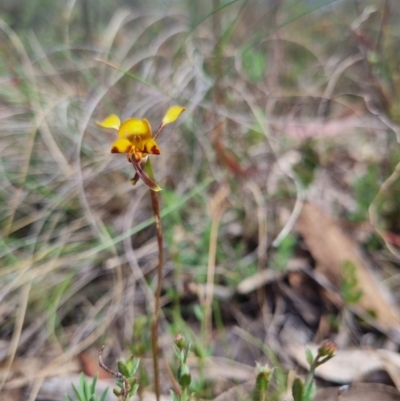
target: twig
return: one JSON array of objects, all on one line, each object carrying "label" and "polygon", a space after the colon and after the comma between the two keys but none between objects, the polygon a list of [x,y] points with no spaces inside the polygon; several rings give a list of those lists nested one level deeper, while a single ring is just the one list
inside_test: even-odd
[{"label": "twig", "polygon": [[99,351],[98,354],[99,363],[100,367],[104,369],[106,371],[120,380],[124,380],[125,377],[119,372],[114,371],[110,368],[107,367],[104,363],[102,359],[102,354],[105,348],[104,344]]},{"label": "twig", "polygon": [[305,195],[296,177],[293,174],[291,177],[294,181],[295,185],[297,189],[297,195],[295,204],[290,216],[285,225],[281,230],[277,237],[276,237],[272,243],[273,246],[276,247],[283,241],[292,230],[296,223],[298,218],[299,217],[303,207]]},{"label": "twig", "polygon": [[99,351],[98,355],[99,363],[100,367],[115,377],[123,382],[123,384],[121,388],[121,393],[118,398],[118,401],[125,401],[131,389],[131,387],[127,378],[122,374],[107,367],[104,363],[102,359],[102,354],[104,350],[105,346],[103,345]]}]

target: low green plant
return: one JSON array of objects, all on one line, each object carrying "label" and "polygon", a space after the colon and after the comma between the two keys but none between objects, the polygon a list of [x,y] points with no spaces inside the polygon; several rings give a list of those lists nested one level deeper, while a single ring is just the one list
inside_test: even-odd
[{"label": "low green plant", "polygon": [[247,47],[242,50],[242,57],[243,67],[245,72],[249,79],[253,83],[257,83],[261,82],[264,78],[266,69],[266,56],[262,51],[258,51],[251,47]]},{"label": "low green plant", "polygon": [[[309,372],[305,380],[298,378],[295,379],[292,386],[292,393],[294,401],[311,401],[314,396],[316,388],[314,381],[315,372],[316,368],[325,363],[334,356],[334,353],[337,345],[327,340],[320,345],[315,358],[309,349],[306,350],[306,355],[307,361],[310,366]],[[267,365],[263,365],[257,364],[257,372],[255,386],[249,398],[252,401],[271,401],[281,397],[276,393],[268,392],[271,382],[271,378],[275,368],[271,368]]]},{"label": "low green plant", "polygon": [[312,183],[314,179],[315,173],[319,164],[319,157],[314,145],[313,141],[307,141],[305,145],[300,149],[302,156],[300,161],[294,165],[293,169],[299,180],[301,184],[304,188],[308,188]]},{"label": "low green plant", "polygon": [[81,373],[79,383],[78,389],[73,383],[72,387],[76,397],[76,400],[74,400],[68,395],[66,395],[66,401],[105,401],[107,396],[108,388],[104,391],[100,397],[96,394],[97,374],[93,379],[90,384],[83,373]]},{"label": "low green plant", "polygon": [[299,378],[296,378],[293,383],[292,389],[292,393],[294,401],[311,401],[313,398],[316,390],[316,386],[314,382],[315,371],[317,367],[325,363],[332,358],[337,347],[335,344],[328,340],[325,340],[318,349],[317,355],[314,357],[312,353],[308,348],[306,351],[306,355],[307,361],[310,366],[310,369],[305,381]]},{"label": "low green plant", "polygon": [[343,300],[346,305],[355,304],[360,300],[363,294],[361,290],[358,285],[358,281],[356,271],[356,267],[353,263],[349,261],[345,261],[342,265],[342,270],[343,274],[341,287],[340,290]]},{"label": "low green plant", "polygon": [[118,372],[122,374],[123,377],[117,381],[117,385],[120,389],[114,389],[113,391],[116,396],[118,396],[118,401],[122,401],[129,400],[135,395],[138,389],[139,385],[137,382],[137,378],[134,376],[138,368],[140,360],[136,358],[132,357],[125,361],[118,361]]},{"label": "low green plant", "polygon": [[181,390],[181,394],[178,394],[171,389],[171,396],[174,401],[191,401],[195,395],[191,393],[190,394],[189,389],[192,379],[191,374],[189,368],[187,364],[187,359],[191,348],[191,344],[186,344],[185,338],[182,334],[178,334],[175,338],[175,344],[174,348],[175,354],[179,362],[177,377],[179,385]]},{"label": "low green plant", "polygon": [[293,235],[289,233],[282,241],[278,246],[274,255],[271,262],[271,266],[275,269],[279,271],[284,271],[287,265],[293,254],[295,247],[297,243],[297,238]]},{"label": "low green plant", "polygon": [[350,214],[350,219],[356,222],[362,222],[368,220],[368,211],[369,207],[377,193],[379,189],[380,183],[379,170],[377,165],[373,164],[368,166],[366,173],[356,179],[353,184],[353,190],[357,207],[355,211]]},{"label": "low green plant", "polygon": [[257,372],[255,388],[252,395],[252,401],[266,401],[267,392],[269,388],[270,381],[273,371],[268,365],[264,365],[257,364]]},{"label": "low green plant", "polygon": [[136,393],[138,389],[139,385],[137,382],[136,373],[139,366],[140,361],[138,358],[130,357],[127,361],[121,360],[117,362],[118,371],[114,371],[105,365],[102,359],[102,353],[104,349],[104,345],[99,352],[99,365],[106,371],[111,374],[118,379],[117,382],[118,389],[114,389],[113,392],[118,398],[118,401],[129,401]]}]

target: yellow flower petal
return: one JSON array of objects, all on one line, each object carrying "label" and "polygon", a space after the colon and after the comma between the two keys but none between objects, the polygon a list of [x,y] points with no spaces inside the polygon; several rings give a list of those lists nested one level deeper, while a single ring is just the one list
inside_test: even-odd
[{"label": "yellow flower petal", "polygon": [[117,139],[112,145],[111,149],[111,153],[128,153],[130,150],[132,146],[132,145],[129,140],[125,139]]},{"label": "yellow flower petal", "polygon": [[121,124],[119,117],[116,115],[115,114],[108,116],[106,119],[101,122],[96,122],[98,125],[104,128],[108,128],[119,129]]},{"label": "yellow flower petal", "polygon": [[170,107],[163,118],[162,123],[162,125],[165,125],[173,122],[177,120],[181,114],[181,113],[185,111],[187,109],[184,107],[177,106],[174,106]]},{"label": "yellow flower petal", "polygon": [[136,118],[132,118],[123,122],[120,127],[118,134],[119,138],[125,138],[132,142],[136,136],[148,137],[152,137],[152,132],[151,127],[149,123],[145,118],[141,120]]},{"label": "yellow flower petal", "polygon": [[154,154],[158,155],[162,153],[161,152],[155,140],[151,138],[148,139],[143,141],[142,141],[140,150],[144,153],[150,154]]}]

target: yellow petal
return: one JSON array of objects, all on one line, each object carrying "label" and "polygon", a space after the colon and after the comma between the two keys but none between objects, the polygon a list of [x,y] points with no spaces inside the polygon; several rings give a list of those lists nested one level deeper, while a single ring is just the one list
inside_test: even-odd
[{"label": "yellow petal", "polygon": [[111,153],[128,153],[130,150],[132,146],[132,144],[126,139],[118,139],[112,144],[111,149]]},{"label": "yellow petal", "polygon": [[119,138],[125,138],[131,141],[133,140],[135,136],[139,136],[150,137],[152,136],[152,132],[151,127],[148,121],[144,119],[131,118],[123,122],[120,127],[118,134]]},{"label": "yellow petal", "polygon": [[101,122],[96,122],[98,125],[104,128],[110,128],[117,129],[117,131],[120,127],[120,120],[118,116],[114,114],[109,116],[106,119]]},{"label": "yellow petal", "polygon": [[156,142],[153,138],[149,138],[149,139],[142,141],[141,146],[139,149],[144,153],[150,154],[154,154],[158,155],[162,153],[161,152]]},{"label": "yellow petal", "polygon": [[184,107],[177,106],[173,106],[169,108],[164,117],[162,121],[162,125],[165,125],[173,122],[177,120],[181,114],[181,113],[185,111],[187,109]]}]

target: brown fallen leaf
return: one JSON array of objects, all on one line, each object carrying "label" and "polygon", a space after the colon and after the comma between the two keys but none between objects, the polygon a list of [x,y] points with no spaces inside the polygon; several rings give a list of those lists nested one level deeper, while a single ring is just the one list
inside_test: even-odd
[{"label": "brown fallen leaf", "polygon": [[326,388],[318,390],[312,401],[400,401],[400,393],[395,388],[381,384],[363,383],[358,383],[351,386],[348,389],[344,388]]},{"label": "brown fallen leaf", "polygon": [[342,230],[334,220],[317,207],[307,202],[304,206],[297,223],[297,228],[299,232],[303,237],[313,257],[317,263],[317,270],[323,274],[339,289],[342,281],[343,263],[350,262],[354,265],[358,288],[362,290],[362,295],[360,299],[356,306],[367,312],[373,311],[377,321],[384,330],[400,326],[400,318],[397,311],[386,299],[383,294],[382,289],[377,283],[369,270],[367,266],[367,262],[360,253],[354,241],[347,235]]},{"label": "brown fallen leaf", "polygon": [[389,375],[398,390],[400,391],[400,354],[387,350],[378,350],[379,353],[382,359],[383,365],[385,370]]}]

